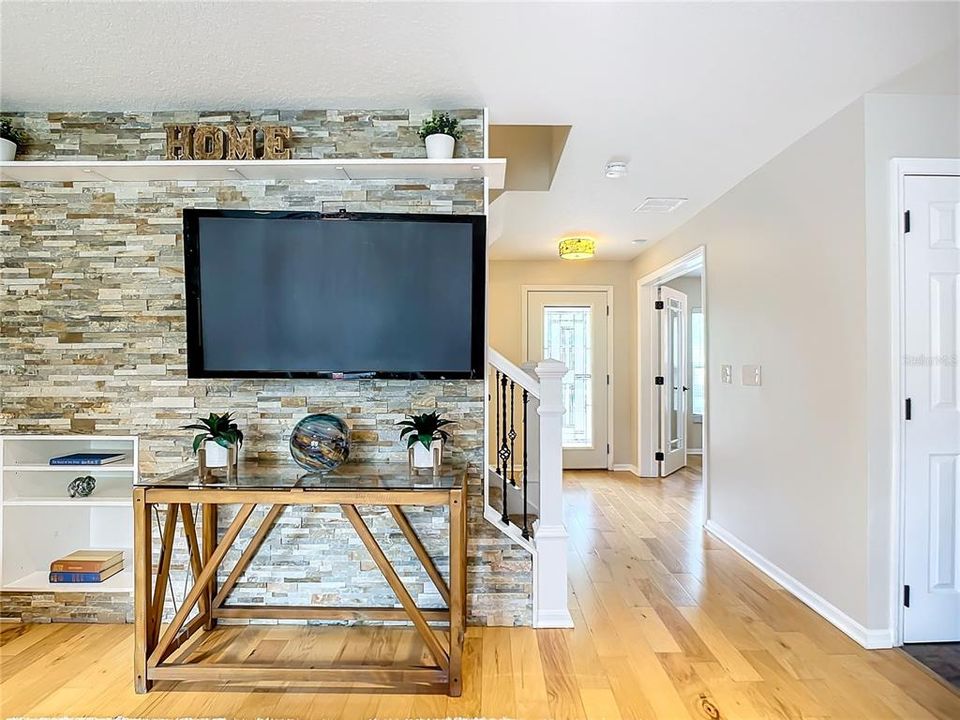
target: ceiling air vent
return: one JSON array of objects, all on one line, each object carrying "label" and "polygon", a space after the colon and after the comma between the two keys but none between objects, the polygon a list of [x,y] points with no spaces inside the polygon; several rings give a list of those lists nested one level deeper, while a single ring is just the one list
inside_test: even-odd
[{"label": "ceiling air vent", "polygon": [[648,197],[641,202],[634,210],[634,212],[645,213],[670,213],[685,202],[688,198],[671,197]]}]

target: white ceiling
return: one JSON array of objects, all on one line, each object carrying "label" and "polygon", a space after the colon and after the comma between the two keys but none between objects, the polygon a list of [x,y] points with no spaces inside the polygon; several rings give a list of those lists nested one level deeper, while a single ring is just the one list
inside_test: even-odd
[{"label": "white ceiling", "polygon": [[[130,2],[28,2],[0,1],[0,108],[7,110],[118,110],[252,108],[489,107],[493,123],[573,125],[552,189],[544,193],[508,192],[491,207],[491,228],[499,235],[491,250],[493,258],[555,257],[557,237],[570,232],[589,232],[599,239],[598,259],[630,258],[692,216],[770,158],[854,99],[957,39],[959,5],[915,3],[512,3]],[[632,210],[645,196],[684,196],[690,201],[669,215],[637,215]],[[602,178],[603,164],[613,157],[630,159],[630,177],[619,181]]]}]

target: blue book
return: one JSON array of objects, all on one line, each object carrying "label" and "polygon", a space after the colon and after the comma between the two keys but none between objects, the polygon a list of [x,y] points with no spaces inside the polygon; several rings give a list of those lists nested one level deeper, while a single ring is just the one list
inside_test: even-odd
[{"label": "blue book", "polygon": [[98,583],[103,581],[121,571],[123,567],[123,563],[117,563],[111,567],[99,572],[49,572],[49,583]]},{"label": "blue book", "polygon": [[75,453],[56,457],[49,459],[49,465],[102,465],[120,461],[125,457],[122,453]]}]

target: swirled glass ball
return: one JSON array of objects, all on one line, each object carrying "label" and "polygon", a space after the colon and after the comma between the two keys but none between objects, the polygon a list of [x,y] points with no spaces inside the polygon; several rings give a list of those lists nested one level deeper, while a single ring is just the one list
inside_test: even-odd
[{"label": "swirled glass ball", "polygon": [[314,414],[305,417],[297,423],[291,435],[289,445],[292,457],[299,466],[311,472],[325,473],[335,469],[349,458],[350,430],[344,421],[338,417],[330,414]]}]

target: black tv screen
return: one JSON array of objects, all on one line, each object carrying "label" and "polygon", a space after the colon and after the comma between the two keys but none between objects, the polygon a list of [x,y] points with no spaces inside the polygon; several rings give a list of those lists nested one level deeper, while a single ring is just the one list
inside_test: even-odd
[{"label": "black tv screen", "polygon": [[479,216],[239,211],[186,209],[183,213],[188,337],[188,377],[314,377],[477,378],[483,377],[484,337],[485,221]]}]

